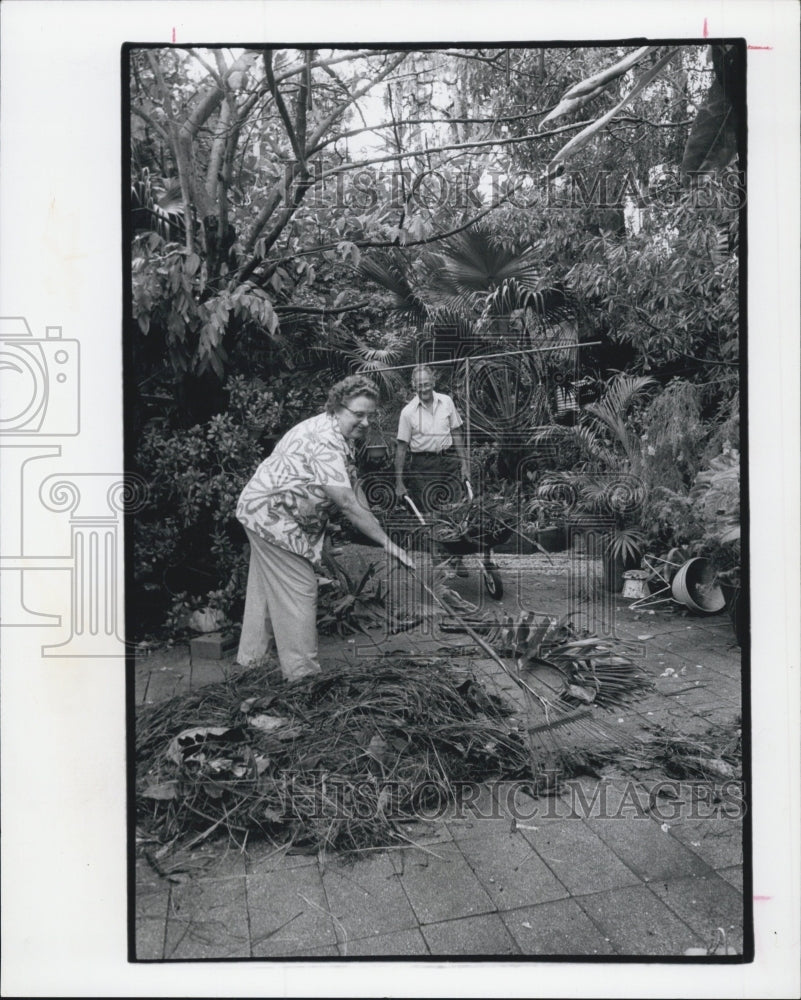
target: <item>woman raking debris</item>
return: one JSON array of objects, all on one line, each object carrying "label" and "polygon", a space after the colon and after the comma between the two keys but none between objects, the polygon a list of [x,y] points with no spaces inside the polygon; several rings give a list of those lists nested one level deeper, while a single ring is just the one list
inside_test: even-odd
[{"label": "woman raking debris", "polygon": [[364,495],[355,478],[354,446],[363,436],[377,406],[378,388],[363,376],[350,376],[332,386],[324,412],[299,423],[280,439],[271,455],[261,463],[239,498],[236,515],[244,527],[250,544],[250,561],[245,606],[237,663],[248,666],[265,656],[273,636],[282,672],[288,681],[320,672],[316,626],[317,582],[314,566],[320,559],[328,515],[337,508],[365,535],[385,548],[388,555],[411,569],[414,565],[409,555],[388,537],[368,507]]}]

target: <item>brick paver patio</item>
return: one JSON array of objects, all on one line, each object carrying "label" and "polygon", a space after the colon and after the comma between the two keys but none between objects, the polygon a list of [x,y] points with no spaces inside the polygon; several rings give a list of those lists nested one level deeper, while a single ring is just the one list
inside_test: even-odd
[{"label": "brick paver patio", "polygon": [[[408,828],[409,847],[367,851],[354,864],[329,856],[294,855],[266,844],[248,843],[243,851],[230,844],[206,844],[187,854],[187,870],[163,879],[141,858],[136,867],[136,959],[145,960],[216,958],[284,959],[427,956],[681,956],[687,948],[707,945],[720,927],[737,951],[744,948],[742,821],[737,816],[693,817],[687,802],[668,802],[660,815],[636,809],[635,801],[648,804],[653,777],[638,782],[610,768],[601,780],[584,777],[568,783],[560,799],[529,799],[514,783],[488,783],[461,816],[451,812]],[[644,723],[657,722],[680,734],[702,733],[712,722],[730,722],[741,710],[740,654],[727,616],[697,617],[674,605],[636,613],[618,596],[613,603],[616,635],[644,648],[643,668],[656,683],[653,693],[609,717],[612,723],[637,733]],[[136,703],[154,702],[223,678],[238,669],[231,660],[193,660],[186,645],[140,657],[136,667]],[[499,556],[506,589],[503,608],[561,614],[567,606],[565,576],[540,558]],[[488,687],[516,700],[519,691],[494,662],[476,655],[465,635],[429,637],[416,633],[392,637],[385,647],[430,651],[455,642]],[[356,643],[327,638],[320,643],[323,662],[354,656]],[[484,605],[475,571],[457,586],[465,599]],[[609,819],[588,808],[603,790]]]}]

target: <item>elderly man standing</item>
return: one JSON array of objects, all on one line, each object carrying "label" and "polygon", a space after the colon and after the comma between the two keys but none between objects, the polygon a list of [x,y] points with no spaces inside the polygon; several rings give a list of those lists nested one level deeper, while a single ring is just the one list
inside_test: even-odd
[{"label": "elderly man standing", "polygon": [[[417,395],[400,412],[395,459],[396,492],[400,500],[407,494],[426,512],[432,512],[448,503],[457,502],[463,494],[463,481],[469,478],[469,465],[462,432],[462,421],[450,396],[434,391],[435,380],[432,369],[426,366],[418,366],[412,373],[412,388]],[[407,477],[412,490],[407,489],[403,473],[408,451],[410,456]],[[457,559],[457,573],[467,575],[461,565],[461,561]]]}]

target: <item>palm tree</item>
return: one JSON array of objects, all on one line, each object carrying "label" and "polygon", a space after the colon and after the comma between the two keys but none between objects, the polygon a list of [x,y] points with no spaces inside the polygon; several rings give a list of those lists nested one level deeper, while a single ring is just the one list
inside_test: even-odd
[{"label": "palm tree", "polygon": [[[628,412],[656,382],[652,377],[632,376],[620,373],[610,380],[601,399],[582,408],[577,425],[544,428],[533,436],[533,443],[548,442],[564,445],[568,441],[577,446],[581,457],[581,473],[576,486],[574,476],[569,484],[579,514],[602,516],[613,520],[604,549],[611,565],[618,563],[618,572],[637,564],[643,553],[646,540],[637,518],[645,499],[645,488],[639,477],[642,467],[640,443],[625,421]],[[545,481],[540,488],[541,497],[547,500],[550,492],[559,490],[563,484],[559,476]],[[615,572],[607,567],[607,578],[611,585]]]},{"label": "palm tree", "polygon": [[520,251],[485,226],[477,225],[456,235],[446,242],[439,254],[439,266],[432,276],[432,287],[442,309],[448,313],[474,318],[487,314],[500,314],[527,307],[538,308],[541,304],[542,297],[537,264],[531,246]]},{"label": "palm tree", "polygon": [[[522,246],[482,223],[461,231],[418,258],[416,269],[409,261],[408,252],[398,250],[362,261],[360,274],[389,293],[392,313],[422,330],[432,330],[454,358],[535,347],[547,336],[549,346],[575,341],[576,333],[563,291],[546,285],[540,276],[539,253],[531,246]],[[471,367],[470,400],[473,405],[471,419],[478,429],[493,437],[502,460],[498,465],[511,475],[525,455],[520,448],[521,435],[550,420],[547,384],[548,355],[523,354],[511,359],[477,360]],[[455,370],[462,397],[467,396],[466,376],[461,367]]]},{"label": "palm tree", "polygon": [[408,258],[398,251],[392,251],[383,255],[370,258],[362,257],[358,269],[361,277],[373,282],[391,295],[391,310],[403,320],[410,322],[419,328],[423,328],[432,318],[431,308],[421,293]]},{"label": "palm tree", "polygon": [[574,435],[589,467],[599,467],[605,471],[626,471],[640,473],[641,455],[639,443],[627,426],[625,418],[632,405],[656,382],[653,378],[646,376],[631,376],[620,373],[610,380],[601,399],[584,407],[577,426],[559,428],[566,433]]}]

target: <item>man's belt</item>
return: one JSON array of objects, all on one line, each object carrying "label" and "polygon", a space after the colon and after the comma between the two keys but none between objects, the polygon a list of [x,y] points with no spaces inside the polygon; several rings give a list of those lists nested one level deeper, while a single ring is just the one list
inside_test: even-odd
[{"label": "man's belt", "polygon": [[411,458],[413,459],[418,456],[424,456],[428,455],[435,456],[446,456],[452,454],[456,454],[456,450],[453,445],[440,451],[424,451],[410,452]]}]

